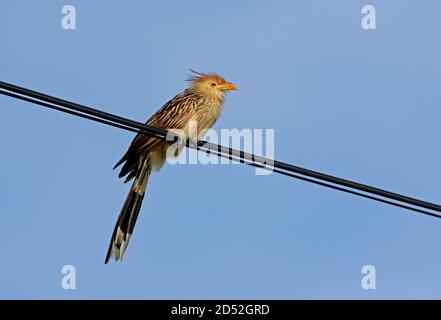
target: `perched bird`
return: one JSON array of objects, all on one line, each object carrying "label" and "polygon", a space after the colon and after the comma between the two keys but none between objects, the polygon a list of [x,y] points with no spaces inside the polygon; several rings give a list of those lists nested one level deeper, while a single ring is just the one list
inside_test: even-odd
[{"label": "perched bird", "polygon": [[[189,84],[186,90],[178,94],[157,111],[145,124],[169,130],[178,129],[182,130],[183,134],[182,138],[186,140],[190,138],[189,122],[197,123],[196,138],[200,139],[208,128],[212,127],[220,115],[225,98],[226,93],[231,90],[237,90],[236,86],[215,73],[201,73],[191,70],[192,74],[187,80]],[[173,143],[157,138],[138,134],[132,142],[128,150],[114,168],[124,164],[118,178],[126,177],[125,183],[135,178],[125,202],[121,210],[116,223],[105,260],[105,264],[113,257],[116,261],[122,260],[133,231],[141,206],[150,174],[154,170],[158,171],[163,165],[167,156],[167,148]]]}]

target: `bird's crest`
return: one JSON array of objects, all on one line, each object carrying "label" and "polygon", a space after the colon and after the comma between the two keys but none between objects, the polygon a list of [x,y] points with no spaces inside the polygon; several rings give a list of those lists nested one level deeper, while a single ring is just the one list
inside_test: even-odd
[{"label": "bird's crest", "polygon": [[192,74],[187,74],[188,78],[186,80],[192,84],[200,83],[209,79],[215,80],[218,83],[225,83],[226,81],[223,77],[215,73],[210,72],[208,73],[204,73],[196,71],[192,69],[189,69],[191,73]]}]

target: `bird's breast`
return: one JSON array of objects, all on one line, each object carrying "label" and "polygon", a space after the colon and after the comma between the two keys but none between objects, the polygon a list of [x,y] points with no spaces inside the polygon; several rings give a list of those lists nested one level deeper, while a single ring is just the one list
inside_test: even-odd
[{"label": "bird's breast", "polygon": [[222,109],[222,103],[218,101],[210,101],[200,106],[196,111],[192,119],[192,120],[197,122],[197,127],[198,139],[202,138],[202,135],[205,134],[206,130],[212,127],[219,117],[221,113]]}]

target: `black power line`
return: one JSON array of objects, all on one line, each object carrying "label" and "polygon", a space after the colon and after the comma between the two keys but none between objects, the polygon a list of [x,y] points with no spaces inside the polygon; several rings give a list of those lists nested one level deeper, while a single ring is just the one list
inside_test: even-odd
[{"label": "black power line", "polygon": [[[387,204],[402,208],[437,218],[441,218],[441,215],[406,205],[396,202],[391,201],[352,190],[334,185],[332,184],[301,176],[300,175],[287,172],[274,168],[273,172],[304,181],[326,187],[336,190],[348,193]],[[219,153],[215,155],[222,157],[230,159],[238,162],[242,162],[240,158],[235,158],[225,154]],[[256,163],[244,163],[251,166],[265,169],[265,167]],[[206,152],[210,152],[209,148]]]},{"label": "black power line", "polygon": [[[255,155],[231,148],[203,141],[199,141],[197,145],[187,144],[188,147],[199,150],[212,153],[218,156],[227,158],[256,167],[273,171],[287,176],[370,199],[436,217],[441,218],[441,215],[421,209],[422,208],[429,209],[434,211],[441,212],[441,206],[436,204],[406,196],[352,181],[325,174],[289,164]],[[0,90],[0,94],[29,102],[84,118],[129,131],[157,137],[163,139],[175,136],[172,132],[105,112],[92,108],[21,87],[0,81],[0,88],[6,90]],[[370,194],[393,200],[392,201],[373,196]],[[361,192],[351,190],[352,188]],[[412,206],[402,204],[403,202]]]}]

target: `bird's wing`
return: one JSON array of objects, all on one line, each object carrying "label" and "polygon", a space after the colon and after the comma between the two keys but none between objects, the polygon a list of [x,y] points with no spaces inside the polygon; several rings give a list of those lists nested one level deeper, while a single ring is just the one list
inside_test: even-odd
[{"label": "bird's wing", "polygon": [[[193,97],[181,93],[169,101],[152,116],[145,124],[165,129],[183,129],[196,110],[197,104],[197,100]],[[119,175],[120,179],[130,173],[130,174],[126,182],[135,176],[138,169],[138,166],[141,155],[148,152],[161,142],[161,139],[142,134],[138,134],[133,140],[127,152],[115,166],[114,169],[125,162],[125,163]]]}]

